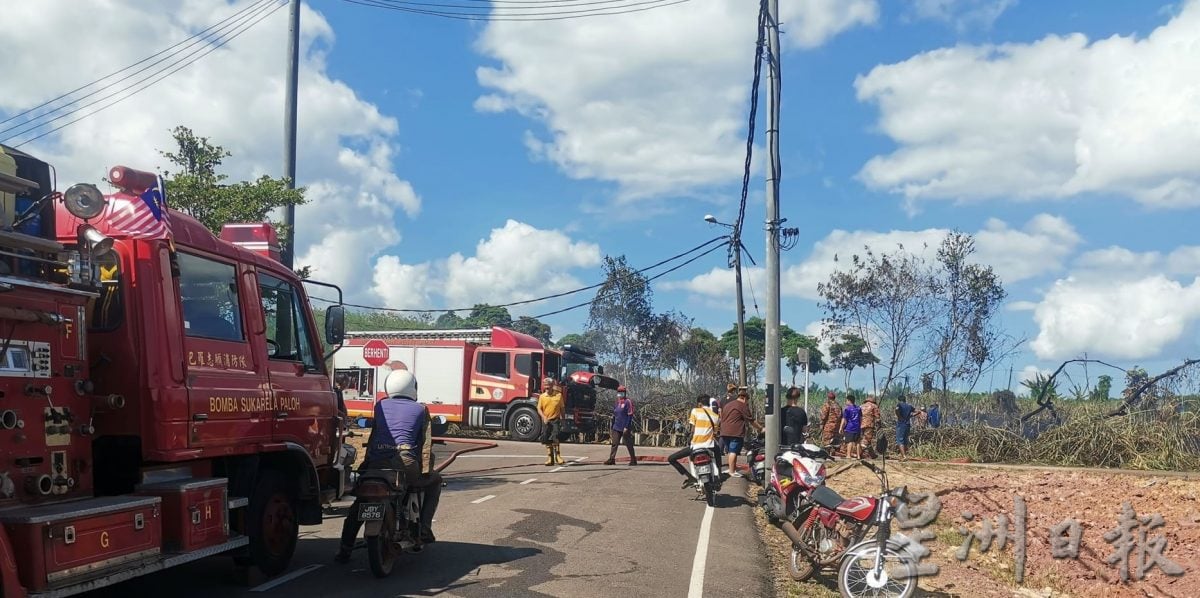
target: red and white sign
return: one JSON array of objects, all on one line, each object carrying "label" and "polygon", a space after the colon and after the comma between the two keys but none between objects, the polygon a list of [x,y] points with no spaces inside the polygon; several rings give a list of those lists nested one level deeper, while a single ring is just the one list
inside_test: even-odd
[{"label": "red and white sign", "polygon": [[373,339],[366,342],[363,346],[363,359],[370,365],[376,367],[381,366],[387,362],[390,358],[390,348],[384,341]]}]

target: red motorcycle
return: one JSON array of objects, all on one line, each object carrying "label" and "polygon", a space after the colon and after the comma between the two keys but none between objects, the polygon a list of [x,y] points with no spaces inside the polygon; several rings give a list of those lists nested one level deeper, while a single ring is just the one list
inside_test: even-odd
[{"label": "red motorcycle", "polygon": [[813,444],[798,444],[787,448],[776,458],[760,498],[760,504],[771,522],[778,525],[793,524],[798,520],[803,520],[813,508],[814,504],[808,497],[814,489],[823,487],[826,475],[825,463],[833,459],[825,449]]},{"label": "red motorcycle", "polygon": [[[885,455],[884,467],[880,468],[865,459],[859,462],[878,476],[882,484],[879,496],[868,496],[845,499],[827,486],[814,487],[806,497],[814,507],[807,509],[802,521],[784,521],[781,528],[794,543],[789,566],[791,576],[798,581],[806,580],[819,568],[831,567],[840,562],[839,585],[843,596],[856,597],[861,595],[906,597],[911,595],[916,585],[914,558],[898,543],[891,538],[890,522],[901,504],[907,500],[907,487],[894,490],[888,486]],[[886,454],[886,440],[880,437],[877,448],[881,456]],[[876,536],[868,540],[868,534],[874,528]]]}]

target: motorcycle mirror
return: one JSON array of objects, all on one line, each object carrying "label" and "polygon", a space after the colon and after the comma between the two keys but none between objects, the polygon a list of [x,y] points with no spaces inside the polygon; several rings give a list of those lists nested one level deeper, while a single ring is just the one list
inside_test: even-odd
[{"label": "motorcycle mirror", "polygon": [[877,439],[875,449],[878,454],[882,455],[886,453],[888,446],[887,437],[881,434]]}]

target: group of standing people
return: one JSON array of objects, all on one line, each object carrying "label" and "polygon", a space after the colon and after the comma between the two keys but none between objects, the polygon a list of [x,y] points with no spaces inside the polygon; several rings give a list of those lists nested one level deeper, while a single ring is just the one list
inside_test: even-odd
[{"label": "group of standing people", "polygon": [[[847,393],[844,406],[838,404],[836,394],[832,391],[827,394],[826,401],[818,414],[822,430],[822,443],[827,446],[833,444],[839,437],[846,448],[846,457],[861,458],[864,453],[873,455],[876,435],[882,424],[882,415],[876,396],[868,395],[862,406],[857,405],[857,397],[852,393]],[[927,411],[909,403],[906,396],[901,395],[895,408],[896,424],[896,442],[902,459],[907,459],[907,449],[910,443],[909,437],[915,421],[925,423],[935,428],[940,426],[940,414],[937,404],[932,404]]]}]

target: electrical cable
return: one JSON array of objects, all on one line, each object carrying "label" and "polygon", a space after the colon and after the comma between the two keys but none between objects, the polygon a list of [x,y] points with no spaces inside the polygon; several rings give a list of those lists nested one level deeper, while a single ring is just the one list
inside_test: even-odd
[{"label": "electrical cable", "polygon": [[754,64],[754,71],[750,102],[744,170],[738,217],[735,223],[734,236],[739,242],[744,220],[751,174],[754,137],[756,129],[756,116],[758,104],[762,65],[763,52],[765,44],[767,11],[766,2],[760,2],[760,11],[758,21],[758,36],[756,44]]},{"label": "electrical cable", "polygon": [[[716,246],[684,262],[651,277],[647,277],[647,282],[649,282],[673,272],[702,258],[725,246],[729,242],[728,241]],[[601,299],[615,294],[615,292],[607,295],[599,295],[592,300],[557,310],[536,315],[531,317],[538,319],[562,313],[590,305]]]},{"label": "electrical cable", "polygon": [[[423,313],[469,311],[474,307],[426,309],[400,308],[391,308],[358,304],[340,303],[345,306],[362,309],[399,313]],[[604,286],[606,281],[583,287],[536,298],[489,306],[493,307],[510,307],[534,303],[570,295]],[[718,241],[724,241],[715,247],[723,247],[727,242],[726,237],[722,236],[707,241],[682,253],[670,257],[648,266],[635,271],[635,273],[643,273],[670,262],[677,260],[702,249]],[[309,296],[310,300],[339,305],[339,302],[321,297],[315,296]]]},{"label": "electrical cable", "polygon": [[[379,3],[406,6],[417,6],[439,8],[452,8],[479,11],[483,11],[485,15],[496,10],[511,10],[516,11],[527,10],[538,11],[550,8],[571,8],[587,6],[621,4],[633,0],[548,0],[544,2],[505,2],[500,6],[493,6],[490,1],[484,6],[480,1],[473,4],[450,4],[435,2],[408,0],[374,0]],[[459,0],[463,1],[476,1],[474,0]]]},{"label": "electrical cable", "polygon": [[[238,11],[224,19],[188,38],[161,50],[136,62],[79,87],[44,102],[38,105],[8,117],[0,121],[0,125],[22,117],[99,83],[103,81],[140,65],[152,59],[185,45],[191,45],[190,42],[204,36],[209,32],[221,25],[235,19],[240,15],[252,10],[255,6],[267,3],[274,0],[259,0]],[[1,134],[11,129],[0,130]],[[50,113],[46,113],[36,117],[39,118]]]},{"label": "electrical cable", "polygon": [[[186,58],[195,57],[185,62],[181,59],[152,75],[139,81],[145,83],[127,95],[119,97],[95,110],[12,146],[18,148],[83,120],[134,96],[164,79],[193,64],[212,52],[224,46],[276,12],[288,4],[284,2],[266,12],[255,17],[239,29],[197,55],[193,53]],[[96,100],[54,120],[77,113],[83,109],[103,100]],[[105,97],[110,98],[125,91],[129,91],[132,86]],[[9,141],[14,137],[9,137],[5,142]]]},{"label": "electrical cable", "polygon": [[603,7],[574,11],[568,11],[496,15],[491,12],[487,13],[454,12],[422,9],[397,5],[380,0],[344,0],[347,2],[358,5],[415,14],[460,20],[493,22],[498,21],[555,21],[600,16],[622,15],[647,11],[688,2],[692,0],[645,0],[619,6]]}]

